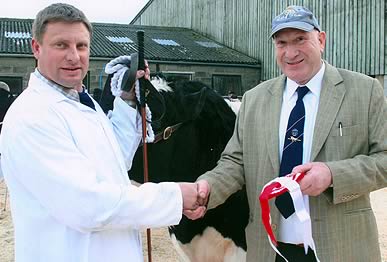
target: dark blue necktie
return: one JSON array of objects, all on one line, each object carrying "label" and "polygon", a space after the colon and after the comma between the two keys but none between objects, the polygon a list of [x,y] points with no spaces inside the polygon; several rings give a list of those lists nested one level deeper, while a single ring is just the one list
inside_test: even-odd
[{"label": "dark blue necktie", "polygon": [[[304,104],[302,98],[308,93],[309,89],[305,86],[299,87],[296,89],[298,96],[296,104],[292,110],[289,117],[287,128],[285,136],[284,145],[280,167],[280,172],[279,177],[284,176],[290,173],[295,166],[302,164],[303,150],[305,111]],[[289,191],[276,198],[275,203],[280,212],[284,218],[288,218],[295,211],[293,203]]]},{"label": "dark blue necktie", "polygon": [[87,93],[83,90],[83,91],[78,93],[79,95],[80,103],[81,103],[93,109],[94,110],[95,110],[95,106],[92,100]]}]

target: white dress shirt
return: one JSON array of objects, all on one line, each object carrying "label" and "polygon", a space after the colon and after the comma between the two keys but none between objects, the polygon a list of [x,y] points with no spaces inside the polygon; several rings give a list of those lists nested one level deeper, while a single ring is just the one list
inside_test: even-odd
[{"label": "white dress shirt", "polygon": [[[323,61],[321,68],[315,76],[306,84],[310,91],[304,96],[303,100],[305,108],[305,116],[302,163],[306,163],[310,161],[315,122],[318,109],[319,98],[322,85],[322,81],[325,69],[325,65]],[[283,95],[283,99],[280,119],[279,138],[280,143],[279,145],[280,159],[282,159],[282,153],[289,116],[297,100],[297,94],[296,90],[299,85],[291,79],[287,78],[285,89]],[[298,244],[303,243],[302,232],[302,228],[298,227],[298,220],[296,214],[294,213],[286,219],[280,215],[279,235],[278,240],[285,243],[291,243]],[[307,209],[309,212],[309,201],[308,196],[304,195],[304,202]]]},{"label": "white dress shirt", "polygon": [[137,112],[118,97],[114,101],[114,109],[109,120],[96,103],[96,111],[65,96],[40,79],[35,74],[31,74],[28,87],[15,101],[7,112],[0,138],[1,166],[10,193],[11,207],[15,238],[15,262],[104,262],[108,261],[121,262],[127,261],[138,262],[143,261],[142,246],[139,230],[143,228],[164,226],[178,224],[182,215],[182,196],[179,186],[175,183],[146,183],[140,187],[132,186],[126,173],[141,139],[141,126]]}]

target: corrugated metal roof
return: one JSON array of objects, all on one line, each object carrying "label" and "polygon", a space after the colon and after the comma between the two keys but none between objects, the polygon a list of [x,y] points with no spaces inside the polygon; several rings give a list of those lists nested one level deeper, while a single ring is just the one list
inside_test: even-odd
[{"label": "corrugated metal roof", "polygon": [[[121,24],[93,23],[93,36],[91,44],[91,57],[111,58],[136,52],[137,48],[137,41],[136,32],[142,29],[145,33],[144,41],[145,51],[145,58],[149,60],[167,61],[215,63],[245,64],[254,65],[260,64],[257,60],[212,40],[190,29],[184,28],[177,28],[149,26],[140,26]],[[31,35],[32,19],[20,19],[0,18],[0,54],[32,54],[30,45]]]},{"label": "corrugated metal roof", "polygon": [[31,39],[31,34],[32,20],[28,19],[6,19],[2,18],[0,24],[0,53],[19,54],[32,54],[31,45],[30,43]]}]

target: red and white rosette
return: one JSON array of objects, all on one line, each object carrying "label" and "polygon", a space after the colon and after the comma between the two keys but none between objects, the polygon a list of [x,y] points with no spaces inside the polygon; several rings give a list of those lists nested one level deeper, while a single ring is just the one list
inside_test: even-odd
[{"label": "red and white rosette", "polygon": [[303,230],[303,243],[306,255],[309,246],[315,251],[317,262],[318,260],[315,245],[312,236],[312,231],[310,215],[305,206],[302,193],[300,189],[299,183],[305,175],[304,173],[298,173],[296,174],[291,174],[286,176],[275,178],[264,186],[259,197],[260,205],[261,203],[262,222],[268,234],[268,238],[271,246],[277,253],[287,261],[288,261],[279,251],[277,248],[277,241],[272,230],[271,223],[269,200],[278,196],[288,191],[292,199],[294,205],[296,216]]}]

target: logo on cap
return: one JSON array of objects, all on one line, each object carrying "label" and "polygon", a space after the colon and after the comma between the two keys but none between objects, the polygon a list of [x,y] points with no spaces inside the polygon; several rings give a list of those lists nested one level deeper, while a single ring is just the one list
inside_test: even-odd
[{"label": "logo on cap", "polygon": [[294,6],[290,6],[286,8],[277,18],[278,20],[282,20],[290,18],[292,16],[301,16],[301,15],[297,13],[297,11]]}]

